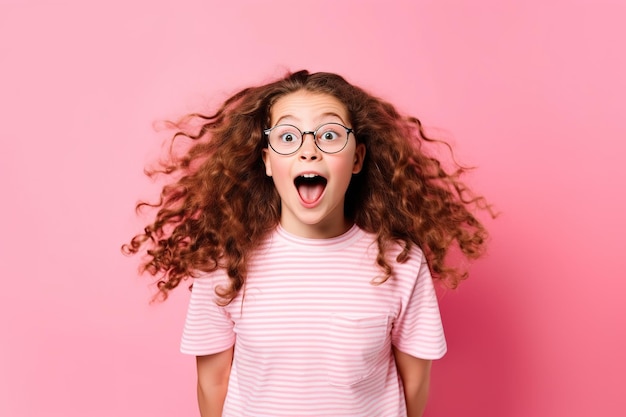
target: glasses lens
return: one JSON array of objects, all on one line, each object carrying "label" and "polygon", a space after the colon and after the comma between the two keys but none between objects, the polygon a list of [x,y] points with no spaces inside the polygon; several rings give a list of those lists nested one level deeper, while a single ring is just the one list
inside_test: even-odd
[{"label": "glasses lens", "polygon": [[329,153],[335,153],[341,151],[346,145],[348,138],[348,133],[346,129],[343,125],[335,123],[328,123],[319,127],[316,132],[316,141],[319,148],[323,151]]},{"label": "glasses lens", "polygon": [[270,131],[269,138],[271,147],[277,152],[283,154],[288,154],[296,151],[299,147],[302,140],[301,133],[296,127],[289,125],[278,125]]}]

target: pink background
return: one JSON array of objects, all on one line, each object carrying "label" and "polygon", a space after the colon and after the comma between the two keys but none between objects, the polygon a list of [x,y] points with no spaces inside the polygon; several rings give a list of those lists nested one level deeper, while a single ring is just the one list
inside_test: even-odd
[{"label": "pink background", "polygon": [[622,416],[626,407],[625,262],[623,237],[626,230],[624,184],[626,61],[626,4],[622,1],[465,0],[425,1],[235,1],[109,2],[0,0],[0,173],[2,181],[0,260],[0,416],[39,416],[195,416],[194,360],[177,352],[188,292],[182,288],[164,305],[149,305],[150,279],[135,275],[139,259],[122,257],[118,247],[143,225],[132,211],[138,198],[152,198],[157,188],[142,175],[143,166],[157,155],[163,135],[153,132],[151,122],[215,104],[240,87],[274,78],[288,69],[332,70],[392,101],[404,111],[416,115],[455,144],[460,161],[480,167],[468,179],[503,212],[497,221],[487,221],[493,237],[488,257],[474,264],[471,277],[457,292],[445,293],[440,303],[449,341],[449,354],[434,366],[432,392],[427,416],[502,417]]}]

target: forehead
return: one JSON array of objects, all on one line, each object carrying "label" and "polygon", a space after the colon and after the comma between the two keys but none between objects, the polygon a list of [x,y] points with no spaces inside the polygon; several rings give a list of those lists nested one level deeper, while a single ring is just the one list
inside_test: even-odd
[{"label": "forehead", "polygon": [[[327,121],[339,121],[345,124],[349,122],[348,112],[346,106],[338,99],[331,95],[301,90],[281,97],[272,105],[270,112],[271,124],[274,125],[279,121],[292,122],[317,123]],[[310,126],[304,128],[310,128]]]}]

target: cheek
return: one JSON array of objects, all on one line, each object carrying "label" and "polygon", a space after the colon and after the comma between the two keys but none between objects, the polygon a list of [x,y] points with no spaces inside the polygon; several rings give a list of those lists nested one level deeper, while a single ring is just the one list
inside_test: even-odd
[{"label": "cheek", "polygon": [[354,169],[354,157],[351,157],[336,161],[333,164],[332,171],[338,174],[337,178],[341,184],[341,186],[347,188],[352,178]]},{"label": "cheek", "polygon": [[266,160],[266,169],[267,175],[271,176],[276,187],[279,191],[283,191],[289,187],[293,184],[292,180],[290,176],[289,164],[285,163],[285,161],[271,157]]},{"label": "cheek", "polygon": [[277,159],[270,159],[268,165],[272,173],[272,175],[275,179],[280,180],[287,176],[288,171],[289,173],[289,168],[286,164],[281,161]]}]

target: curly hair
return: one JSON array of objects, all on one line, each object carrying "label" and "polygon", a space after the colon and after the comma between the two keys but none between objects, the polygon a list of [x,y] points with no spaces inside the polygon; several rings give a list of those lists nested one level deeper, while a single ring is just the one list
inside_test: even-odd
[{"label": "curly hair", "polygon": [[378,247],[377,263],[384,274],[372,284],[381,284],[392,276],[392,267],[385,255],[391,244],[401,244],[402,250],[395,261],[406,262],[412,245],[417,245],[424,251],[434,278],[454,289],[468,272],[448,265],[447,258],[455,247],[468,259],[478,258],[484,251],[488,232],[472,212],[475,208],[491,211],[484,198],[473,194],[459,178],[467,169],[456,164],[454,172],[447,172],[438,158],[428,155],[425,144],[448,143],[428,138],[418,118],[403,116],[390,104],[349,83],[340,75],[302,70],[265,85],[243,89],[226,100],[216,112],[208,116],[194,112],[173,126],[177,129],[170,146],[182,137],[190,140],[181,154],[171,151],[167,160],[160,163],[160,168],[147,174],[164,173],[172,179],[164,188],[157,203],[139,202],[137,209],[146,206],[158,209],[154,221],[121,248],[125,254],[134,254],[147,246],[147,257],[141,269],[159,277],[158,287],[163,298],[184,279],[196,276],[199,271],[209,272],[223,267],[230,280],[230,287],[221,289],[218,294],[227,305],[244,287],[248,260],[256,247],[279,223],[281,206],[272,178],[266,176],[261,154],[268,143],[262,131],[269,126],[271,106],[281,97],[300,90],[334,96],[346,106],[357,142],[365,144],[367,150],[362,171],[353,177],[345,197],[345,215],[362,229],[376,236]]}]

